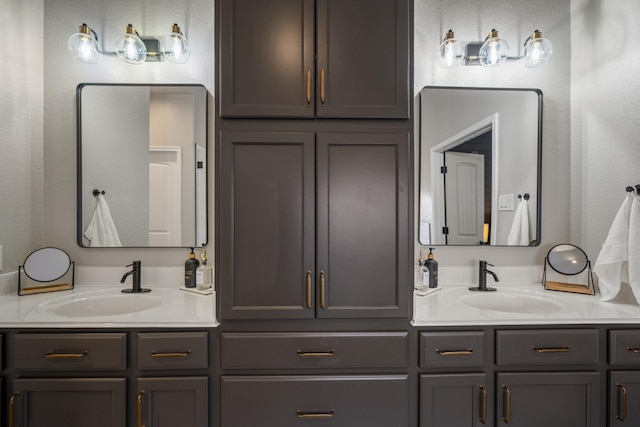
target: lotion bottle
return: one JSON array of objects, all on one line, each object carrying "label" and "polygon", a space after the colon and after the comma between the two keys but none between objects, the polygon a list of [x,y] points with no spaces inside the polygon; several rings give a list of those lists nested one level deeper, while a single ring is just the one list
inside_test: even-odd
[{"label": "lotion bottle", "polygon": [[208,289],[212,287],[213,281],[213,268],[207,265],[206,250],[203,249],[201,256],[201,262],[199,266],[196,271],[196,285],[197,289],[203,291]]},{"label": "lotion bottle", "polygon": [[[419,292],[425,291],[428,287],[428,275],[425,275],[426,269],[425,265],[425,261],[422,255],[422,253],[420,250],[420,255],[415,267],[414,289]],[[427,281],[425,284],[425,278]]]},{"label": "lotion bottle", "polygon": [[438,262],[436,261],[432,252],[435,249],[430,247],[429,250],[430,250],[426,260],[424,261],[424,265],[425,269],[424,274],[426,275],[427,285],[426,287],[431,288],[437,288],[438,284]]},{"label": "lotion bottle", "polygon": [[191,252],[188,259],[185,263],[185,281],[184,286],[187,288],[196,288],[196,271],[200,263],[196,258],[194,251],[194,248],[191,248]]}]

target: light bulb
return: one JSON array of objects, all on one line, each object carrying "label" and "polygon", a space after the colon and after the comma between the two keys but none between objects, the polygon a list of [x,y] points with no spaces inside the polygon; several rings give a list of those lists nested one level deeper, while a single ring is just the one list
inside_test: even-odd
[{"label": "light bulb", "polygon": [[551,42],[547,39],[542,37],[542,33],[537,30],[527,40],[525,44],[524,54],[524,65],[527,67],[532,68],[541,66],[547,63],[553,53],[553,47]]},{"label": "light bulb", "polygon": [[455,33],[450,29],[445,35],[443,42],[440,44],[438,60],[440,65],[444,68],[451,68],[460,64],[463,59],[463,48],[462,43],[455,39]]},{"label": "light bulb", "polygon": [[140,38],[139,38],[135,29],[131,24],[128,24],[123,35],[118,38],[115,44],[115,48],[117,56],[124,61],[133,64],[139,64],[145,62],[147,54],[146,47]]},{"label": "light bulb", "polygon": [[498,32],[494,29],[492,29],[479,51],[479,60],[481,65],[489,67],[492,66],[497,66],[506,60],[509,52],[509,48],[508,44],[505,40],[500,38]]},{"label": "light bulb", "polygon": [[73,58],[85,63],[94,64],[98,62],[99,57],[99,53],[97,45],[97,39],[90,27],[83,23],[83,24],[79,26],[79,32],[72,35],[68,40],[68,49]]},{"label": "light bulb", "polygon": [[171,28],[171,33],[162,39],[161,44],[161,50],[168,61],[179,64],[183,64],[188,61],[191,52],[189,43],[182,33],[180,27],[174,23]]}]

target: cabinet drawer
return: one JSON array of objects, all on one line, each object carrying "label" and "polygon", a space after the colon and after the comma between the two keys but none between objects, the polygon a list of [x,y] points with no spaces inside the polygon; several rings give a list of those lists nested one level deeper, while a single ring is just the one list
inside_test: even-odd
[{"label": "cabinet drawer", "polygon": [[497,331],[497,365],[535,365],[594,364],[599,362],[598,337],[598,330],[543,330],[521,331]]},{"label": "cabinet drawer", "polygon": [[76,333],[62,334],[53,333],[49,334],[17,334],[14,338],[14,359],[16,369],[53,370],[122,370],[127,368],[126,355],[126,333]]},{"label": "cabinet drawer", "polygon": [[610,342],[609,353],[609,360],[611,365],[640,364],[640,330],[611,330],[609,333]]},{"label": "cabinet drawer", "polygon": [[373,333],[222,333],[222,366],[226,369],[279,368],[310,368],[373,367],[405,367],[408,362],[408,341],[406,332],[377,332]]},{"label": "cabinet drawer", "polygon": [[167,368],[182,369],[207,368],[208,364],[208,349],[207,332],[176,332],[174,333],[138,333],[137,337],[138,347],[138,367],[141,369],[162,369]]},{"label": "cabinet drawer", "polygon": [[453,367],[480,366],[484,365],[485,359],[485,350],[484,341],[485,333],[481,331],[469,332],[454,332],[420,333],[420,367]]},{"label": "cabinet drawer", "polygon": [[379,375],[377,376],[290,376],[222,377],[221,392],[221,425],[225,427],[287,427],[318,425],[337,427],[372,426],[407,427],[409,403],[408,388],[408,379],[406,375]]}]

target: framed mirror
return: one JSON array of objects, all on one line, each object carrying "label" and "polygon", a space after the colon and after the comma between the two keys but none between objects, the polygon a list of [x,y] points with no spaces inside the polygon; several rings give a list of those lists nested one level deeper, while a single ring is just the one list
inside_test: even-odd
[{"label": "framed mirror", "polygon": [[207,89],[201,85],[81,84],[77,88],[77,243],[82,247],[202,247],[207,241]]},{"label": "framed mirror", "polygon": [[423,245],[512,246],[537,246],[540,241],[541,140],[542,136],[542,92],[536,89],[437,87],[427,86],[420,93],[419,243]]}]

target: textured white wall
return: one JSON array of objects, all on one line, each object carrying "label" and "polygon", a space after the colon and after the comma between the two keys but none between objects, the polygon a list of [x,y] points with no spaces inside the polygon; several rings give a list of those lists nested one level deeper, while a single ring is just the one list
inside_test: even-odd
[{"label": "textured white wall", "polygon": [[582,246],[594,263],[613,219],[624,198],[626,186],[640,184],[640,61],[638,42],[640,38],[640,3],[636,0],[572,0],[572,95],[571,102],[572,146],[570,163],[572,199],[571,219],[572,241]]},{"label": "textured white wall", "polygon": [[[439,247],[435,257],[445,266],[473,266],[481,258],[500,266],[541,265],[548,250],[553,244],[570,241],[570,218],[568,214],[570,206],[570,174],[569,170],[570,150],[570,0],[507,1],[503,0],[490,2],[477,0],[415,0],[415,71],[414,96],[418,96],[420,89],[426,85],[445,86],[522,87],[542,89],[544,98],[543,127],[542,192],[542,242],[539,247],[529,248],[487,247]],[[512,55],[518,55],[525,40],[537,28],[554,43],[554,56],[546,66],[536,69],[529,69],[518,63],[508,63],[496,68],[470,67],[442,68],[437,64],[436,55],[440,43],[446,31],[453,28],[458,39],[466,41],[482,41],[493,27],[509,42]],[[416,246],[416,252],[424,247]]]},{"label": "textured white wall", "polygon": [[[0,62],[0,244],[3,248],[3,272],[17,271],[18,267],[32,250],[42,245],[42,181],[43,85],[43,59],[40,53],[43,45],[43,0],[0,0],[0,17],[4,27],[2,34],[3,53]],[[15,49],[6,49],[11,45]]]}]

